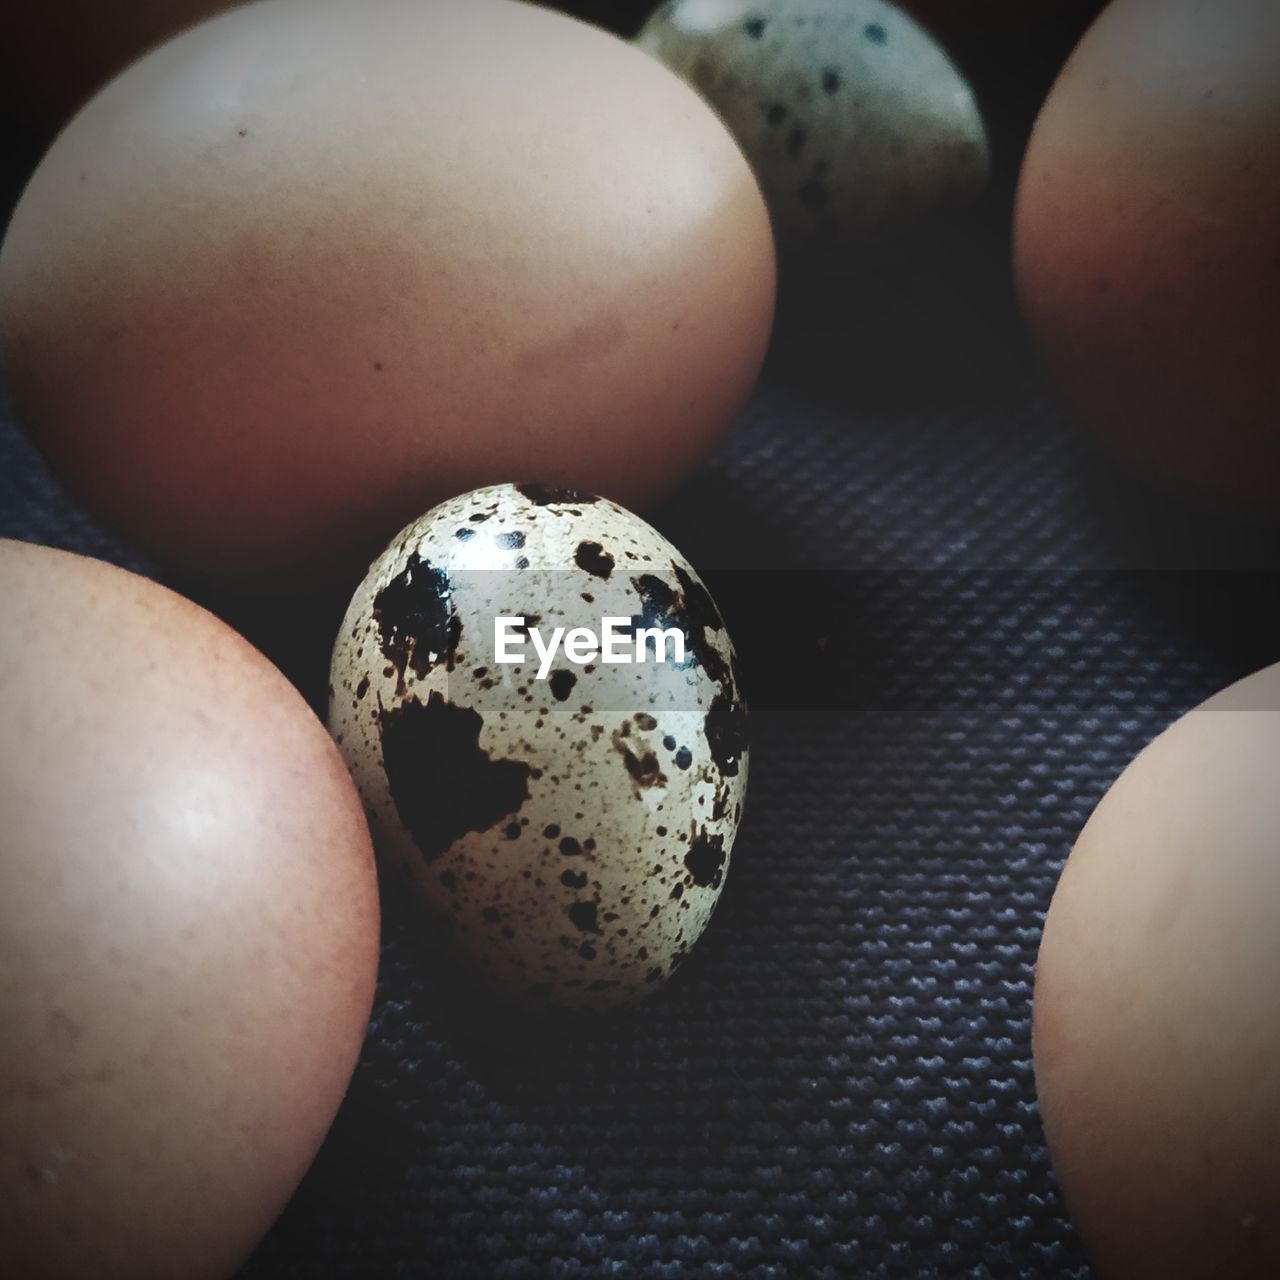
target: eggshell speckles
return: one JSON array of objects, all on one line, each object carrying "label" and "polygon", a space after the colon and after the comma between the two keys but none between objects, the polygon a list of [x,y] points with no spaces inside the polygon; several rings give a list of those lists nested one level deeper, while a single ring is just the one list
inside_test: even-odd
[{"label": "eggshell speckles", "polygon": [[980,194],[989,170],[986,133],[971,89],[940,47],[916,22],[895,7],[877,0],[674,0],[655,12],[637,42],[696,87],[724,119],[751,161],[765,194],[787,264],[851,249],[890,225]]},{"label": "eggshell speckles", "polygon": [[[641,519],[608,501],[559,489],[506,485],[479,489],[438,506],[405,531],[373,566],[352,600],[333,655],[330,725],[361,790],[384,861],[406,869],[430,917],[448,924],[452,945],[486,986],[525,1003],[587,1009],[611,1006],[649,994],[670,976],[707,925],[724,882],[747,781],[746,719],[731,642],[709,593],[681,555]],[[649,648],[645,662],[575,661],[564,645],[543,665],[531,642],[535,631],[548,643],[556,627],[601,630],[609,616],[635,627],[678,628],[686,639],[683,663],[668,646],[664,662]],[[525,662],[499,663],[494,623],[499,617],[525,620],[512,629]]]}]

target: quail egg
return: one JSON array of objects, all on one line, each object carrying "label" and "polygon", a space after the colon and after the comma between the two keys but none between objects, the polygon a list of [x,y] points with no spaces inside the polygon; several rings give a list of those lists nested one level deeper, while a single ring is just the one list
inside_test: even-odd
[{"label": "quail egg", "polygon": [[434,928],[479,985],[528,1008],[603,1009],[650,994],[671,976],[706,927],[724,884],[747,782],[746,714],[731,641],[712,598],[688,562],[648,524],[609,500],[539,485],[499,485],[475,490],[437,506],[403,531],[372,567],[350,604],[333,654],[330,726],[361,791],[385,868],[403,868]]},{"label": "quail egg", "polygon": [[889,228],[944,207],[974,199],[985,188],[989,163],[986,131],[971,87],[937,42],[906,13],[882,0],[671,0],[654,13],[636,43],[692,84],[721,116],[751,162],[766,197],[784,265],[802,274],[834,265]]}]

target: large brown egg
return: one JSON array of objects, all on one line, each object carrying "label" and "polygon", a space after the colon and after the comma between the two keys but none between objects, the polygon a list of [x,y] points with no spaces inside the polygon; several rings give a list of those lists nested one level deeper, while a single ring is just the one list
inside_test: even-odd
[{"label": "large brown egg", "polygon": [[0,1268],[6,1276],[146,1280],[226,1277],[247,1254],[283,1206],[318,1148],[344,1094],[367,1026],[378,954],[378,900],[368,830],[351,779],[322,725],[281,674],[243,640],[203,610],[155,584],[99,562],[43,548],[0,541],[0,1126]]},{"label": "large brown egg", "polygon": [[1022,173],[1016,216],[1016,274],[1025,314],[1053,374],[1109,447],[1135,467],[1191,490],[1259,505],[1280,505],[1280,227],[1280,6],[1273,0],[1115,0],[1088,31],[1063,71],[1036,124]]},{"label": "large brown egg", "polygon": [[219,16],[149,55],[103,89],[67,127],[37,170],[17,209],[0,257],[0,339],[21,416],[56,470],[102,517],[157,556],[202,574],[275,589],[351,579],[399,528],[434,502],[490,481],[537,477],[645,506],[685,477],[729,425],[754,383],[770,327],[774,294],[773,240],[759,190],[735,143],[691,88],[620,39],[551,11],[503,0],[268,1]]},{"label": "large brown egg", "polygon": [[1280,664],[1250,676],[1182,718],[1135,759],[1096,808],[1067,863],[1048,915],[1037,968],[1033,1033],[1037,1089],[1050,1148],[1071,1215],[1103,1280],[1255,1280],[1280,1275],[1280,874]]}]

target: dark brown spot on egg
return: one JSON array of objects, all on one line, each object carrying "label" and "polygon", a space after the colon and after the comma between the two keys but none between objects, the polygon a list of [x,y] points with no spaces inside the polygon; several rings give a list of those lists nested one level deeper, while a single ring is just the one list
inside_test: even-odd
[{"label": "dark brown spot on egg", "polygon": [[709,835],[704,828],[695,838],[686,854],[684,861],[694,884],[703,887],[718,887],[721,883],[725,859],[724,840],[723,835]]},{"label": "dark brown spot on egg", "polygon": [[703,668],[711,679],[724,686],[732,680],[728,665],[707,637],[708,630],[722,631],[724,623],[707,590],[678,565],[672,565],[679,587],[674,589],[665,579],[653,574],[644,574],[631,580],[641,600],[642,613],[632,618],[633,628],[668,628],[674,625],[684,633],[686,640],[686,665],[695,663]]},{"label": "dark brown spot on egg", "polygon": [[722,693],[716,693],[704,721],[704,729],[712,757],[723,776],[734,776],[738,775],[740,762],[748,749],[747,734],[747,719],[745,707],[738,701],[727,697]]},{"label": "dark brown spot on egg", "polygon": [[717,786],[714,796],[712,815],[712,820],[718,820],[726,816],[728,809],[729,792],[727,786]]},{"label": "dark brown spot on egg", "polygon": [[559,843],[559,850],[562,855],[569,856],[578,856],[583,852],[580,844],[576,839],[566,836],[561,839]]},{"label": "dark brown spot on egg", "polygon": [[577,676],[568,670],[558,669],[549,675],[549,683],[553,696],[561,703],[567,700],[577,682]]},{"label": "dark brown spot on egg", "polygon": [[560,879],[561,883],[567,887],[577,890],[584,888],[588,882],[588,878],[586,874],[568,869],[561,873]]},{"label": "dark brown spot on egg", "polygon": [[507,531],[495,535],[494,542],[499,549],[520,549],[524,547],[526,542],[525,533],[518,531]]},{"label": "dark brown spot on egg", "polygon": [[633,751],[627,741],[630,734],[630,723],[628,720],[612,736],[613,749],[622,757],[625,767],[633,782],[636,796],[643,790],[658,786],[665,787],[668,780],[661,770],[656,754],[652,751]]},{"label": "dark brown spot on egg", "polygon": [[521,808],[528,797],[529,766],[521,761],[491,758],[478,744],[483,721],[477,710],[448,703],[434,690],[426,704],[414,700],[379,712],[384,769],[396,811],[422,856],[429,861],[443,854],[455,840],[468,833],[486,831]]},{"label": "dark brown spot on egg", "polygon": [[646,752],[639,756],[627,750],[623,752],[626,768],[636,784],[642,788],[665,785],[667,781],[659,766],[656,756],[653,752]]},{"label": "dark brown spot on egg", "polygon": [[571,921],[581,932],[600,933],[597,922],[597,907],[594,902],[584,901],[577,901],[569,908],[568,914]]},{"label": "dark brown spot on egg", "polygon": [[403,692],[406,668],[410,668],[419,679],[424,678],[437,660],[445,659],[449,671],[453,669],[454,657],[461,634],[461,622],[451,606],[451,586],[447,572],[421,560],[416,550],[410,556],[404,568],[374,598],[373,615],[379,629],[379,643],[383,654],[392,664],[398,677],[398,692]]},{"label": "dark brown spot on egg", "polygon": [[529,501],[535,505],[544,506],[572,504],[577,505],[589,505],[598,502],[598,497],[572,489],[535,483],[515,485],[516,490]]},{"label": "dark brown spot on egg", "polygon": [[577,565],[586,572],[603,579],[608,579],[614,567],[614,558],[604,550],[600,543],[592,541],[581,541],[576,549],[574,558]]}]

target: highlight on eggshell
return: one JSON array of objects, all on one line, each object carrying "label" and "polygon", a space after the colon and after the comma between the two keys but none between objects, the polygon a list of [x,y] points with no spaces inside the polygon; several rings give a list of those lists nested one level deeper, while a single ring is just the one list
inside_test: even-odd
[{"label": "highlight on eggshell", "polygon": [[62,131],[26,186],[0,249],[0,348],[20,420],[61,481],[112,528],[165,564],[202,578],[279,595],[350,584],[395,530],[434,501],[513,474],[536,473],[644,507],[690,474],[729,428],[755,382],[771,327],[776,273],[769,218],[752,172],[723,125],[690,87],[627,42],[551,10],[508,0],[266,0],[218,15],[144,56],[96,94]]},{"label": "highlight on eggshell", "polygon": [[499,484],[442,503],[402,531],[372,567],[351,601],[333,652],[329,722],[362,795],[384,866],[404,872],[421,905],[424,934],[441,934],[477,985],[527,1009],[601,1010],[650,995],[671,977],[705,929],[725,883],[748,780],[746,713],[732,643],[712,598],[687,560],[643,520],[606,499],[553,486]]}]

